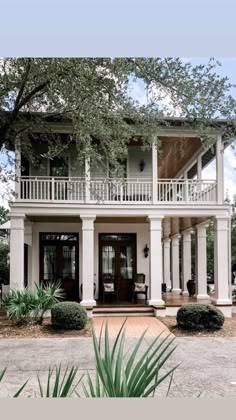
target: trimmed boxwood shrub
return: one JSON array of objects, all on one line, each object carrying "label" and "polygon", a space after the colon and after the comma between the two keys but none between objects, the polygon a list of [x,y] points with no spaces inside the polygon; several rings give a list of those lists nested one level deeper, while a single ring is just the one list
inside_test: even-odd
[{"label": "trimmed boxwood shrub", "polygon": [[215,330],[219,329],[223,326],[224,322],[224,315],[219,309],[207,304],[185,304],[178,310],[176,320],[177,318],[177,326],[183,329],[190,330]]},{"label": "trimmed boxwood shrub", "polygon": [[76,302],[69,302],[65,301],[65,302],[58,303],[53,306],[51,310],[51,322],[53,327],[61,329],[65,329],[72,330],[72,329],[77,330],[83,329],[86,325],[87,321],[87,314],[86,309]]}]

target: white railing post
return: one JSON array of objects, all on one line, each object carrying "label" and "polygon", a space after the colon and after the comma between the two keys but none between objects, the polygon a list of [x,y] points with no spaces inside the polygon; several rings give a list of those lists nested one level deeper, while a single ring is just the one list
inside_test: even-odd
[{"label": "white railing post", "polygon": [[54,196],[55,188],[54,177],[52,177],[51,182],[51,198],[53,202],[54,200]]}]

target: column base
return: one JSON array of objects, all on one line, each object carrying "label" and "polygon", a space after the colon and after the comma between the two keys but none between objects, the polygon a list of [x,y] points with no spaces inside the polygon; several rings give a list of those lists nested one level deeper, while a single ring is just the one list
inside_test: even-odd
[{"label": "column base", "polygon": [[96,306],[96,301],[94,300],[82,300],[80,303],[81,306],[88,307],[88,308],[91,307]]},{"label": "column base", "polygon": [[165,302],[161,299],[160,300],[156,300],[152,299],[154,300],[149,300],[148,303],[148,305],[153,306],[165,306]]},{"label": "column base", "polygon": [[181,293],[181,289],[172,289],[171,292],[172,294],[176,294],[176,295]]},{"label": "column base", "polygon": [[229,299],[218,299],[212,298],[211,301],[211,303],[217,306],[217,305],[221,306],[219,305],[225,306],[223,305],[230,306],[232,305],[232,301]]},{"label": "column base", "polygon": [[188,291],[182,291],[181,295],[182,293],[182,296],[184,296],[188,297],[189,295]]},{"label": "column base", "polygon": [[196,296],[197,298],[197,300],[205,300],[210,298],[208,294],[200,294]]}]

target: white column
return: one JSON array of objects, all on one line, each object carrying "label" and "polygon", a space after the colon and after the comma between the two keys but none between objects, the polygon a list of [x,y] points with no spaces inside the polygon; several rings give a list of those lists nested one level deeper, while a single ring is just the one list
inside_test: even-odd
[{"label": "white column", "polygon": [[10,289],[24,289],[24,215],[17,215],[11,216],[10,244]]},{"label": "white column", "polygon": [[153,204],[156,204],[157,202],[157,189],[158,171],[158,160],[157,143],[155,139],[154,139],[152,143],[152,198]]},{"label": "white column", "polygon": [[192,276],[191,263],[191,230],[188,230],[183,232],[182,253],[182,278],[183,282],[182,287],[182,295],[184,296],[188,296],[187,284],[188,280],[190,280]]},{"label": "white column", "polygon": [[90,157],[86,157],[85,162],[85,203],[88,203],[90,200],[90,183],[91,179],[90,166]]},{"label": "white column", "polygon": [[215,293],[212,302],[219,305],[228,305],[232,303],[231,296],[231,278],[230,255],[230,234],[229,229],[230,223],[229,218],[215,218],[214,227],[214,283]]},{"label": "white column", "polygon": [[197,162],[197,180],[200,181],[201,181],[202,177],[202,159],[201,154],[199,157],[198,155]]},{"label": "white column", "polygon": [[15,190],[16,198],[19,199],[21,195],[20,190],[20,186],[21,168],[21,155],[20,140],[21,139],[17,138],[15,144]]},{"label": "white column", "polygon": [[180,294],[181,290],[180,287],[179,268],[179,240],[181,236],[178,234],[172,236],[171,241],[171,269],[172,289],[172,293],[175,294]]},{"label": "white column", "polygon": [[81,216],[82,221],[82,279],[83,289],[81,305],[88,307],[95,306],[96,302],[94,299],[94,285],[93,287],[94,279],[94,221],[97,216],[91,215],[85,215]]},{"label": "white column", "polygon": [[170,269],[170,242],[171,242],[170,238],[164,238],[163,241],[163,265],[164,273],[163,278],[164,282],[166,285],[167,291],[171,290],[171,286]]},{"label": "white column", "polygon": [[201,300],[202,299],[208,299],[209,297],[207,293],[207,239],[206,232],[207,224],[200,224],[196,226],[196,239],[195,243],[196,249],[196,256],[195,260],[196,270],[196,289],[197,299]]},{"label": "white column", "polygon": [[218,204],[222,204],[224,200],[224,150],[222,142],[222,136],[218,135],[216,143],[216,168],[217,188],[217,200]]},{"label": "white column", "polygon": [[150,281],[149,285],[150,289],[150,296],[149,305],[164,305],[164,301],[162,299],[162,293],[161,286],[163,278],[163,271],[162,264],[163,266],[162,247],[161,237],[162,235],[162,221],[163,217],[161,216],[153,217],[155,216],[149,216],[150,226]]}]

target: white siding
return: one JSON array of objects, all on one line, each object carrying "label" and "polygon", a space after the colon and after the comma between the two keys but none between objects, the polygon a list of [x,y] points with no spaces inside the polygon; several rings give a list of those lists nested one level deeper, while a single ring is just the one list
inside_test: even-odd
[{"label": "white siding", "polygon": [[[129,148],[128,161],[128,172],[127,176],[131,178],[151,178],[152,176],[152,157],[151,150],[147,150],[143,151],[140,146],[130,146]],[[144,169],[141,173],[140,168],[140,162],[143,160],[145,163]]]}]

